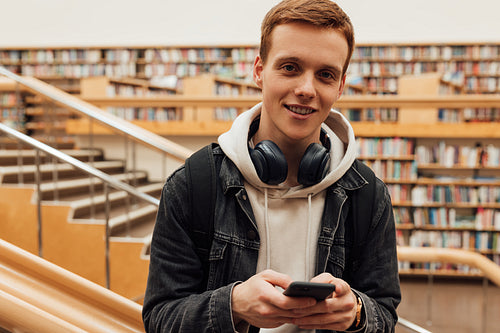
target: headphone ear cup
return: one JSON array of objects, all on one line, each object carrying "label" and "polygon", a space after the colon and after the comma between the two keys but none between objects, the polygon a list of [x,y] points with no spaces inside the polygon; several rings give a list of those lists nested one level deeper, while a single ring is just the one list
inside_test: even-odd
[{"label": "headphone ear cup", "polygon": [[250,156],[259,177],[264,183],[271,185],[276,185],[285,181],[287,177],[288,171],[287,162],[280,148],[273,142],[269,140],[264,140],[257,144],[254,149],[249,148]]},{"label": "headphone ear cup", "polygon": [[305,186],[310,186],[318,183],[325,177],[329,170],[330,160],[330,156],[329,151],[322,145],[317,143],[313,143],[309,145],[304,154],[299,165],[298,178],[299,183]]}]

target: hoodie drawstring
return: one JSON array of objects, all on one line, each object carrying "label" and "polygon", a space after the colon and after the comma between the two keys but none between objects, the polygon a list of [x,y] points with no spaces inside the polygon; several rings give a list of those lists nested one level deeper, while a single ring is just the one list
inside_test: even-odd
[{"label": "hoodie drawstring", "polygon": [[269,220],[268,211],[268,190],[265,186],[264,191],[265,196],[264,199],[264,207],[265,217],[264,215],[266,238],[266,269],[270,269],[271,265],[270,260],[271,262],[271,254],[270,247],[271,249],[270,240]]},{"label": "hoodie drawstring", "polygon": [[306,247],[305,268],[305,277],[304,281],[309,281],[308,272],[310,268],[310,240],[312,221],[312,193],[308,193],[308,222],[306,238]]}]

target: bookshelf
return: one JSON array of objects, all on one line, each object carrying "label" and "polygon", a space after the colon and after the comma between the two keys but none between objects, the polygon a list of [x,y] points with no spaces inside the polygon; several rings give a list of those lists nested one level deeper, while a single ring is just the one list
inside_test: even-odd
[{"label": "bookshelf", "polygon": [[399,77],[403,75],[417,75],[430,72],[438,72],[446,75],[450,81],[461,84],[465,84],[465,93],[480,93],[495,94],[500,92],[500,43],[488,42],[484,43],[479,42],[475,43],[402,43],[392,44],[386,43],[358,44],[354,52],[349,71],[349,75],[352,80],[362,81],[371,94],[396,94],[398,90]]},{"label": "bookshelf", "polygon": [[0,121],[5,124],[17,130],[24,132],[26,128],[26,112],[24,100],[25,100],[26,92],[22,90],[13,82],[5,78],[0,77]]},{"label": "bookshelf", "polygon": [[[212,46],[207,45],[161,46],[124,46],[110,47],[106,46],[84,47],[0,48],[0,64],[17,73],[34,76],[44,79],[69,78],[78,78],[94,76],[150,78],[172,75],[179,77],[195,76],[208,73],[223,77],[251,81],[251,72],[254,59],[258,52],[257,45],[234,45]],[[372,43],[356,44],[348,74],[349,84],[365,86],[368,94],[397,94],[400,75],[417,75],[430,72],[438,72],[446,75],[449,81],[464,85],[465,93],[476,93],[495,94],[500,92],[500,42],[455,43]]]},{"label": "bookshelf", "polygon": [[[358,156],[374,169],[376,174],[386,182],[392,199],[397,230],[398,244],[409,246],[427,246],[461,248],[480,252],[500,265],[500,139],[479,140],[470,146],[470,141],[458,138],[442,140],[436,132],[434,139],[424,138],[377,138],[358,138]],[[410,265],[410,263],[401,263],[401,273],[408,273],[423,268],[444,271],[447,275],[478,274],[467,267],[451,267],[447,265]],[[479,138],[481,133],[476,133]]]},{"label": "bookshelf", "polygon": [[[499,233],[500,167],[492,161],[500,146],[500,107],[491,105],[480,107],[417,105],[377,106],[376,105],[344,106],[341,110],[351,121],[360,144],[360,158],[368,163],[387,183],[393,200],[399,243],[407,245],[427,245],[468,248],[485,254],[500,264]],[[34,75],[82,95],[107,98],[111,96],[149,96],[132,82],[150,82],[165,77],[176,77],[181,84],[175,93],[187,96],[244,96],[260,92],[250,83],[253,62],[258,50],[255,45],[208,46],[204,45],[178,46],[158,46],[35,48],[0,48],[0,65],[23,75]],[[470,94],[500,95],[500,42],[451,43],[369,43],[357,45],[348,71],[347,84],[340,105],[345,97],[368,97],[376,95],[436,97],[457,95],[457,100]],[[217,135],[228,129],[231,121],[240,109],[192,104],[172,107],[171,117],[161,118],[151,116],[149,120],[137,112],[138,107],[126,107],[134,111],[122,112],[125,118],[160,135],[200,136]],[[451,267],[443,265],[410,265],[402,263],[402,272],[415,272],[431,268],[445,274],[461,275],[473,273],[465,267]],[[83,120],[69,120],[71,134],[88,127]],[[95,92],[89,91],[84,82],[88,79]]]},{"label": "bookshelf", "polygon": [[[261,96],[261,89],[252,83],[248,83],[216,76],[212,74],[205,74],[192,77],[187,77],[182,80],[183,89],[183,93],[188,96]],[[207,108],[198,108],[194,110],[191,108],[186,109],[186,113],[185,120],[204,121],[233,121],[243,110],[239,108],[231,107],[217,107],[213,109]]]},{"label": "bookshelf", "polygon": [[18,74],[32,76],[45,80],[54,80],[60,78],[80,78],[96,76],[119,77],[132,77],[146,79],[171,75],[181,78],[188,76],[195,76],[208,73],[223,77],[251,80],[250,75],[253,63],[259,49],[254,45],[202,46],[136,46],[116,47],[98,46],[81,48],[77,47],[11,48],[0,48],[0,65]]},{"label": "bookshelf", "polygon": [[[500,174],[500,138],[496,129],[498,125],[489,121],[479,122],[466,117],[466,109],[413,106],[409,105],[396,108],[397,120],[391,123],[365,117],[353,123],[358,139],[358,154],[386,183],[392,198],[397,229],[398,244],[409,246],[427,246],[460,248],[480,252],[500,264]],[[465,89],[463,85],[447,80],[441,73],[425,73],[417,75],[403,75],[399,77],[398,96],[446,96],[463,95]],[[414,264],[400,262],[400,272],[411,274],[423,270],[431,270],[450,275],[479,274],[468,267],[437,264]],[[491,125],[491,130],[487,131],[482,125]]]},{"label": "bookshelf", "polygon": [[[178,93],[178,89],[174,88],[155,85],[146,80],[133,78],[112,78],[104,76],[98,76],[94,77],[82,78],[80,85],[81,90],[80,97],[84,99],[89,98],[135,97],[149,97],[174,95]],[[133,121],[159,122],[182,119],[182,109],[163,107],[106,107],[105,109],[112,114],[126,120]]]}]

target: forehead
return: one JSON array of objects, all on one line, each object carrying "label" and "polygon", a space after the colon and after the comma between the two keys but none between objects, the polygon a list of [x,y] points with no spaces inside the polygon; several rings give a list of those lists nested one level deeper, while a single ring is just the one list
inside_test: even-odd
[{"label": "forehead", "polygon": [[335,29],[319,27],[305,23],[288,23],[276,26],[271,33],[271,41],[268,56],[270,61],[277,58],[290,57],[295,57],[319,61],[331,66],[336,65],[342,67],[347,58],[348,50],[347,40],[341,32]]}]

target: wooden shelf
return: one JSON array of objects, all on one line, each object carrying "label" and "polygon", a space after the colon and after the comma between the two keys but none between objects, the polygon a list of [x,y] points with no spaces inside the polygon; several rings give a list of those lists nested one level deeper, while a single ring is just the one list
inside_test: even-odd
[{"label": "wooden shelf", "polygon": [[462,165],[444,166],[446,165],[436,164],[419,164],[418,167],[419,170],[440,170],[461,171],[476,170],[480,169],[483,170],[487,170],[500,171],[500,167],[481,166],[481,165],[476,166],[472,167]]},{"label": "wooden shelf", "polygon": [[[197,122],[179,121],[169,121],[165,122],[147,121],[133,120],[132,123],[152,132],[159,135],[166,136],[217,136],[230,129],[232,123],[224,121]],[[82,119],[70,119],[66,121],[66,133],[73,135],[85,135],[89,133],[89,124],[88,120]],[[109,135],[113,133],[108,129],[103,126],[97,124],[93,126],[93,133],[97,135]]]},{"label": "wooden shelf", "polygon": [[476,180],[472,179],[468,180],[457,179],[443,180],[431,178],[420,177],[414,184],[421,185],[428,185],[447,186],[451,185],[458,186],[469,186],[473,187],[482,186],[500,186],[500,180],[494,181],[486,181]]},{"label": "wooden shelf", "polygon": [[427,277],[430,275],[449,278],[449,277],[462,278],[482,278],[485,276],[480,273],[468,273],[458,272],[453,270],[447,269],[434,270],[422,269],[400,269],[398,274],[405,276],[416,276]]},{"label": "wooden shelf", "polygon": [[410,124],[382,123],[354,122],[352,124],[356,136],[367,137],[397,137],[420,138],[463,138],[467,139],[484,138],[500,138],[500,123],[462,123],[452,124],[448,123],[430,124]]},{"label": "wooden shelf", "polygon": [[415,156],[414,155],[402,156],[389,156],[379,155],[375,155],[373,156],[359,156],[358,159],[363,160],[380,160],[385,161],[383,160],[402,161],[411,161],[415,160]]},{"label": "wooden shelf", "polygon": [[392,206],[399,207],[403,207],[426,208],[452,208],[463,209],[476,208],[480,207],[490,209],[500,209],[500,203],[463,203],[465,202],[457,203],[447,203],[443,202],[443,203],[438,202],[426,203],[417,204],[410,202],[394,202]]}]

